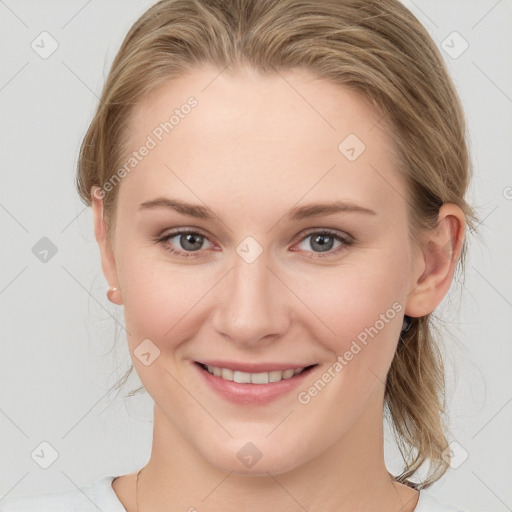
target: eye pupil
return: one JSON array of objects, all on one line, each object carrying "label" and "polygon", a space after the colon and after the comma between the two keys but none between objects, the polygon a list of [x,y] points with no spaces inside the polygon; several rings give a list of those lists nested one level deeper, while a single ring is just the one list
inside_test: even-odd
[{"label": "eye pupil", "polygon": [[319,251],[317,252],[325,252],[331,250],[333,245],[334,240],[333,237],[325,234],[320,234],[313,237],[311,242],[311,246],[314,250],[316,244]]},{"label": "eye pupil", "polygon": [[193,251],[201,249],[202,243],[203,243],[201,235],[190,233],[187,234],[182,234],[180,237],[180,244],[182,248],[188,251]]}]

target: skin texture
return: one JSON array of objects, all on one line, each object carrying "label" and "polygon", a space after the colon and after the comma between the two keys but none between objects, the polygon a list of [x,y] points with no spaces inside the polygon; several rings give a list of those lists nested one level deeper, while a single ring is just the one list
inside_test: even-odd
[{"label": "skin texture", "polygon": [[[420,247],[410,238],[406,184],[395,167],[392,134],[380,124],[381,114],[355,93],[299,70],[265,76],[247,68],[231,72],[204,67],[164,85],[137,106],[128,128],[127,157],[144,143],[148,135],[193,95],[199,104],[120,182],[113,229],[108,238],[100,198],[93,198],[95,232],[101,253],[103,271],[110,286],[119,288],[111,300],[124,307],[130,352],[139,377],[155,403],[152,455],[139,480],[139,510],[263,510],[306,511],[414,510],[418,492],[393,482],[384,464],[382,435],[384,383],[400,334],[404,314],[422,317],[435,309],[449,289],[466,224],[461,209],[449,203],[442,206],[437,229],[426,232]],[[247,362],[319,364],[300,388],[265,405],[231,404],[206,386],[193,361],[218,359]],[[299,403],[296,393],[309,389],[365,329],[372,325],[395,304],[402,308],[307,405]],[[292,221],[287,216],[292,208],[336,200],[346,201],[372,210],[376,213],[344,212]],[[209,207],[217,215],[213,220],[197,219],[163,207],[139,209],[142,202],[165,197]],[[156,242],[175,228],[187,228],[207,236],[190,257],[170,254],[169,247],[185,252],[179,236]],[[134,474],[115,479],[113,487],[128,512],[136,510]],[[320,252],[311,235],[326,229],[351,238],[351,245],[335,241],[329,253]],[[349,161],[337,148],[348,134],[355,134],[367,147],[355,161]],[[147,338],[160,349],[160,356],[147,367],[132,353]],[[250,235],[264,250],[254,262],[248,264],[235,250]],[[247,442],[254,443],[263,457],[249,469],[236,456]]]}]

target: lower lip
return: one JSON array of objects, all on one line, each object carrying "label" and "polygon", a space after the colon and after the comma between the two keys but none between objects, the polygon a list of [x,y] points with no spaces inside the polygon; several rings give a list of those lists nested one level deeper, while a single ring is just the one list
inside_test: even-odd
[{"label": "lower lip", "polygon": [[264,384],[238,383],[234,381],[229,381],[214,375],[203,369],[198,363],[194,363],[195,367],[211,388],[224,398],[232,402],[239,404],[258,405],[266,404],[287,394],[304,382],[305,378],[315,370],[317,366],[312,367],[288,379],[284,379],[278,382]]}]

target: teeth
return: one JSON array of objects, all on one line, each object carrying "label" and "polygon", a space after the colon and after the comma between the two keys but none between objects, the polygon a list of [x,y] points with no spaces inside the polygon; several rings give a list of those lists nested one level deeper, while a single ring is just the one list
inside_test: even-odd
[{"label": "teeth", "polygon": [[234,379],[234,373],[232,370],[228,369],[221,369],[221,376],[223,379],[233,381]]},{"label": "teeth", "polygon": [[238,383],[251,383],[251,374],[249,373],[238,371],[234,371],[234,373],[233,380]]},{"label": "teeth", "polygon": [[284,379],[288,379],[294,376],[294,370],[292,369],[288,369],[283,372],[282,377]]},{"label": "teeth", "polygon": [[273,371],[269,372],[269,382],[277,382],[281,380],[282,380],[282,372],[280,371]]},{"label": "teeth", "polygon": [[256,384],[267,384],[269,381],[269,373],[267,372],[260,372],[262,373],[257,373],[249,374],[251,378],[251,383]]},{"label": "teeth", "polygon": [[300,374],[305,368],[289,369],[282,371],[273,371],[267,372],[251,373],[210,366],[209,365],[205,367],[209,373],[222,378],[225,380],[234,381],[238,383],[243,383],[264,384],[277,382],[291,378],[295,375]]}]

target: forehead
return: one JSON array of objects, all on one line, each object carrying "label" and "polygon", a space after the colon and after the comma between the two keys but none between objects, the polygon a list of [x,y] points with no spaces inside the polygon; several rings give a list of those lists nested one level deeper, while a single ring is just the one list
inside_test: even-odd
[{"label": "forehead", "polygon": [[192,200],[203,195],[212,201],[225,199],[228,193],[233,205],[247,204],[255,194],[259,196],[255,204],[296,203],[305,193],[312,200],[325,197],[355,200],[365,199],[384,208],[405,194],[396,166],[393,140],[389,130],[385,128],[382,114],[363,97],[355,92],[300,70],[263,75],[249,68],[230,72],[209,68],[202,68],[168,82],[156,89],[135,108],[127,128],[126,162],[131,154],[144,146],[151,147],[123,179],[123,188],[129,192],[130,200],[141,201],[165,192]]}]

